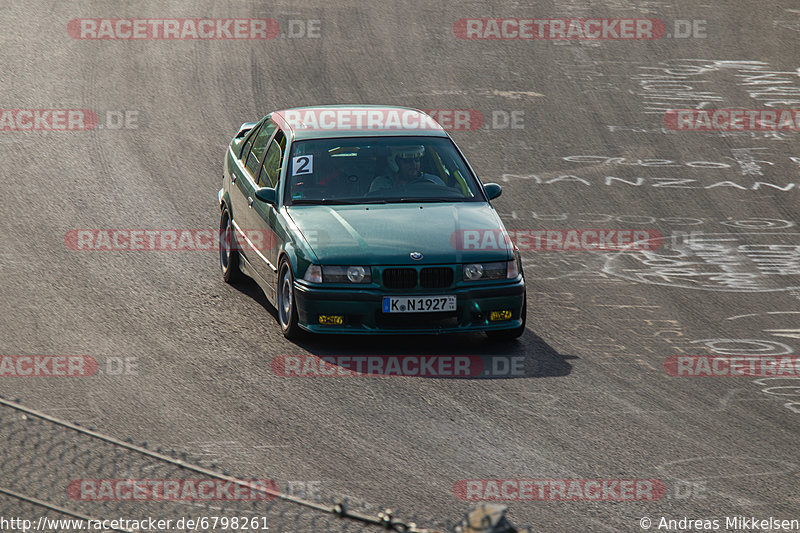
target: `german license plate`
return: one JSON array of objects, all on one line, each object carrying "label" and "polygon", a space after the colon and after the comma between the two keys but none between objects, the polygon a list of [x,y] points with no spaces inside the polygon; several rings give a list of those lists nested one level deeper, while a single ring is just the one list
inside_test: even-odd
[{"label": "german license plate", "polygon": [[407,313],[456,311],[456,296],[452,295],[450,296],[435,296],[413,297],[397,296],[399,297],[383,297],[382,304],[382,309],[384,313]]}]

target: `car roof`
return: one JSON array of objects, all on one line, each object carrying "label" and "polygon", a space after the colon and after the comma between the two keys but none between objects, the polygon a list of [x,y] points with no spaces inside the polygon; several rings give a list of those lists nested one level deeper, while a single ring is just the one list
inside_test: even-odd
[{"label": "car roof", "polygon": [[[322,139],[348,137],[401,136],[426,136],[449,137],[443,128],[432,118],[420,110],[406,107],[371,105],[322,105],[291,108],[275,111],[269,115],[285,132],[293,140]],[[367,120],[366,116],[387,124],[398,124],[398,127],[375,128],[357,128],[348,125],[354,120]],[[331,128],[331,121],[341,120],[344,127],[337,127],[335,122]],[[407,127],[408,122],[420,125],[416,127]]]}]

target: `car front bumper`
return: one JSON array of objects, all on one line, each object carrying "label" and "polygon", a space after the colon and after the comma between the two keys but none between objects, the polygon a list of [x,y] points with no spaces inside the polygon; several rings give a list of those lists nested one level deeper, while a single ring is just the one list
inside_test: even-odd
[{"label": "car front bumper", "polygon": [[[294,282],[294,294],[300,328],[315,333],[348,334],[433,334],[479,332],[494,330],[514,329],[522,324],[521,314],[525,296],[524,279],[518,281],[426,292],[402,292],[371,289],[336,289],[312,286],[302,283]],[[456,295],[458,308],[453,312],[407,313],[382,313],[382,297],[387,296],[408,296],[423,297],[435,295]],[[511,319],[495,321],[489,321],[491,311],[511,310]],[[343,316],[342,324],[322,325],[319,321],[320,316]]]}]

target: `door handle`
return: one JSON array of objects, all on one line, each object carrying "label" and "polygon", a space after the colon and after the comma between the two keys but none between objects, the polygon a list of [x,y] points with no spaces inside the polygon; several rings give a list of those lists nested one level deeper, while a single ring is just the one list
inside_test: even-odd
[{"label": "door handle", "polygon": [[252,197],[248,197],[248,207],[251,209],[254,201]]}]

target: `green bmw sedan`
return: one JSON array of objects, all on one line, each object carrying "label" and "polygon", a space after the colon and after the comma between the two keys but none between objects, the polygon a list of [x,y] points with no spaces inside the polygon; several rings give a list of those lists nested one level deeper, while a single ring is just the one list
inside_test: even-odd
[{"label": "green bmw sedan", "polygon": [[274,111],[258,122],[244,123],[227,148],[219,200],[221,213],[219,257],[224,280],[232,284],[244,274],[256,281],[276,309],[282,332],[289,339],[303,332],[349,334],[427,334],[485,332],[491,339],[513,339],[525,332],[526,292],[520,256],[490,201],[502,194],[499,184],[482,184],[448,134],[427,114],[410,108],[367,106],[321,106]]}]

